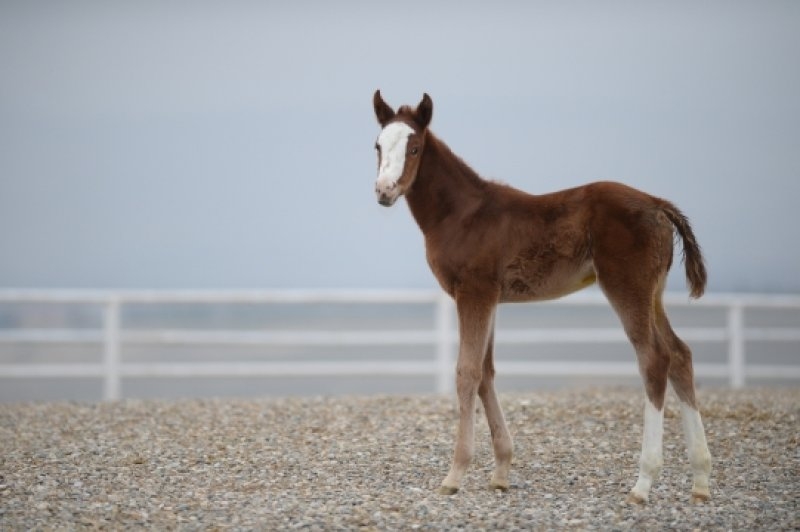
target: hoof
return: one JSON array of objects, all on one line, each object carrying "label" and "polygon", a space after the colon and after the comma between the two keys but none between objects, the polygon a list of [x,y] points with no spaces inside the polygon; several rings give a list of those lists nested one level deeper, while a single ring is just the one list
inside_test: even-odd
[{"label": "hoof", "polygon": [[633,504],[641,506],[647,504],[647,498],[633,492],[630,492],[627,497],[625,502],[628,504]]},{"label": "hoof", "polygon": [[455,494],[457,493],[459,488],[457,487],[442,485],[439,490],[439,494],[444,495],[450,496]]},{"label": "hoof", "polygon": [[509,489],[509,484],[506,482],[491,481],[489,485],[490,489],[497,491],[507,492]]},{"label": "hoof", "polygon": [[707,492],[692,492],[690,500],[690,504],[702,504],[706,503],[710,501],[710,494]]}]

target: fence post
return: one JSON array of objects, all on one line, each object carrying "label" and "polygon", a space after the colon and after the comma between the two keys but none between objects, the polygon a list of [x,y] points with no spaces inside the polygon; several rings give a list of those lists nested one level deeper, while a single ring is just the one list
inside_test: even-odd
[{"label": "fence post", "polygon": [[735,389],[744,387],[745,383],[745,353],[743,323],[743,307],[741,302],[732,302],[728,312],[728,355],[730,386]]},{"label": "fence post", "polygon": [[119,399],[121,395],[120,360],[120,300],[116,297],[112,296],[106,303],[104,314],[104,343],[103,362],[104,370],[103,393],[103,399],[108,401]]},{"label": "fence post", "polygon": [[442,293],[438,298],[436,304],[436,317],[435,321],[436,333],[436,393],[445,394],[452,392],[454,379],[453,375],[452,352],[452,312],[450,299],[446,294]]}]

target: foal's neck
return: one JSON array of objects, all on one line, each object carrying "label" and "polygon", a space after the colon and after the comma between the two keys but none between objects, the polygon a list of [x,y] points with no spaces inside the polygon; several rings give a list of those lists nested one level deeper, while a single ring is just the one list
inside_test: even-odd
[{"label": "foal's neck", "polygon": [[458,218],[462,214],[476,209],[485,197],[489,183],[484,180],[441,141],[428,131],[420,165],[414,184],[406,194],[407,201],[413,216],[424,233],[432,230],[448,217]]}]

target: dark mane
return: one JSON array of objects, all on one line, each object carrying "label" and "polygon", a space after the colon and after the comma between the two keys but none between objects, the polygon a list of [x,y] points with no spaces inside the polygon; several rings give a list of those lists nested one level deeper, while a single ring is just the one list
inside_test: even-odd
[{"label": "dark mane", "polygon": [[458,177],[483,190],[491,184],[491,182],[483,178],[467,163],[450,149],[448,145],[441,140],[428,129],[427,136],[427,144],[426,149],[432,148],[440,153],[443,157],[440,159],[444,170],[446,165],[446,170],[452,172],[456,173]]}]

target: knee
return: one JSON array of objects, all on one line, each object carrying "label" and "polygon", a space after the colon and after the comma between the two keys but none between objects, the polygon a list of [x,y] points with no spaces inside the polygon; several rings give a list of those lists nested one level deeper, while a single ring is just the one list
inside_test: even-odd
[{"label": "knee", "polygon": [[460,396],[463,393],[475,394],[482,383],[483,373],[480,367],[475,367],[465,364],[458,364],[456,371],[456,389]]}]

